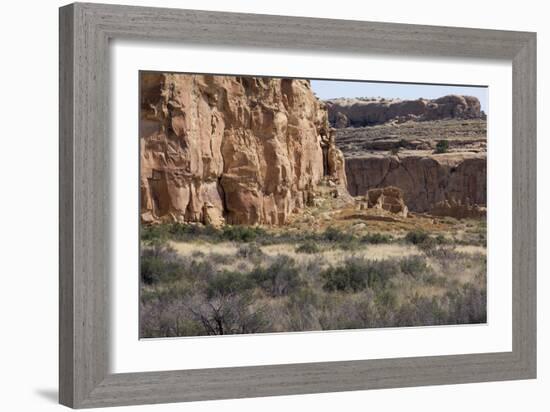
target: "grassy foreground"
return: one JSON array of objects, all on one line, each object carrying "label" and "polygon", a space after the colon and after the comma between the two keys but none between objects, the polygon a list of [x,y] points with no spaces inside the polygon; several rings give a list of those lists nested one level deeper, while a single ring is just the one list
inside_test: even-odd
[{"label": "grassy foreground", "polygon": [[377,233],[354,234],[330,227],[322,232],[271,232],[260,228],[229,226],[219,229],[197,225],[174,224],[142,227],[141,249],[140,337],[166,337],[257,333],[482,323],[486,323],[486,258],[484,240],[474,239],[467,242],[419,231],[411,231],[399,237]]}]

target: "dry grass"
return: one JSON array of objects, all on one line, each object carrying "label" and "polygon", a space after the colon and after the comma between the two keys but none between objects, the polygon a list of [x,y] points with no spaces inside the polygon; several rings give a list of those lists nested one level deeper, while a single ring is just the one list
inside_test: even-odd
[{"label": "dry grass", "polygon": [[214,253],[225,255],[233,255],[237,252],[238,244],[231,242],[222,242],[214,244],[210,243],[202,242],[186,242],[172,241],[168,241],[170,246],[183,256],[190,256],[197,252],[205,254]]},{"label": "dry grass", "polygon": [[475,245],[457,245],[456,247],[456,251],[459,252],[469,254],[479,254],[486,255],[487,251],[486,247]]}]

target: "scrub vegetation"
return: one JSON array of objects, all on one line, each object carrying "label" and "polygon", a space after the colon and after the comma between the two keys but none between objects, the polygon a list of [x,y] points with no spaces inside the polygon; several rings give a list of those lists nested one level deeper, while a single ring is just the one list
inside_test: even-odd
[{"label": "scrub vegetation", "polygon": [[330,227],[318,232],[297,232],[268,230],[258,227],[227,225],[220,229],[202,225],[177,224],[142,226],[141,249],[140,336],[145,337],[163,337],[327,330],[482,323],[486,323],[486,255],[483,223],[475,222],[458,239],[414,230],[399,235],[371,232],[358,234]]}]

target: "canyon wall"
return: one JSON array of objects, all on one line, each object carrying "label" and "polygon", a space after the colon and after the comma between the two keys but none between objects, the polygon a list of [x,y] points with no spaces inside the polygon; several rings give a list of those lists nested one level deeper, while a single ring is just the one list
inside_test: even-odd
[{"label": "canyon wall", "polygon": [[335,145],[324,104],[315,97],[308,81],[302,80],[249,77],[148,73],[142,73],[140,87],[140,163],[141,219],[144,223],[162,222],[199,222],[215,224],[285,224],[292,213],[298,211],[311,201],[317,185],[323,180],[329,180],[345,192],[346,184],[343,155]]},{"label": "canyon wall", "polygon": [[344,154],[349,193],[354,196],[362,196],[372,189],[394,186],[402,190],[405,203],[410,211],[462,217],[482,215],[486,205],[487,175],[486,165],[487,151],[487,121],[483,117],[470,119],[450,118],[420,121],[415,118],[402,122],[390,121],[373,126],[336,128],[334,133],[337,144]]},{"label": "canyon wall", "polygon": [[478,205],[486,205],[487,200],[486,155],[481,153],[450,153],[448,154],[428,155],[424,154],[420,155],[410,154],[399,156],[373,154],[352,158],[346,158],[346,171],[348,179],[348,190],[352,196],[365,195],[370,189],[391,186],[396,186],[402,190],[405,203],[410,210],[420,212],[428,212],[436,209],[443,215],[441,204],[449,200],[465,206]]},{"label": "canyon wall", "polygon": [[468,119],[485,117],[477,97],[457,95],[449,95],[434,99],[401,100],[381,99],[347,98],[330,99],[326,101],[331,126],[338,128],[351,127],[360,127],[381,124],[395,119],[400,121],[413,120],[437,120],[453,118]]}]

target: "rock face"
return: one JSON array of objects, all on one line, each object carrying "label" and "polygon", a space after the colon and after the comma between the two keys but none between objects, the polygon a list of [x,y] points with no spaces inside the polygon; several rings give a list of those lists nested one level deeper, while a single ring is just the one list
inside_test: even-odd
[{"label": "rock face", "polygon": [[446,200],[438,203],[430,210],[430,214],[437,216],[449,216],[460,219],[465,218],[480,218],[486,216],[486,208],[478,205],[464,204],[462,202],[451,199],[450,201]]},{"label": "rock face", "polygon": [[353,99],[345,98],[326,100],[330,124],[335,128],[356,127],[361,127],[385,123],[391,120],[405,121],[410,120],[420,120],[463,119],[483,118],[484,114],[481,110],[480,102],[475,96],[449,95],[431,100],[426,99],[408,100],[364,99]]},{"label": "rock face", "polygon": [[232,224],[284,224],[292,213],[299,210],[312,199],[316,187],[322,179],[331,181],[345,191],[346,181],[343,155],[335,146],[324,105],[313,95],[308,81],[302,80],[223,76],[150,73],[141,73],[140,145],[140,180],[142,221],[148,223],[164,221],[183,222],[201,222],[216,225],[226,222]]},{"label": "rock face", "polygon": [[[346,158],[346,170],[348,181],[348,190],[352,196],[367,195],[371,189],[389,186],[395,186],[402,190],[405,203],[411,211],[424,212],[429,212],[440,202],[450,201],[464,205],[486,205],[486,155],[482,153],[465,153],[425,154],[411,154],[395,156],[378,154],[369,154],[358,157]],[[444,214],[444,208],[440,208],[440,213]]]}]

